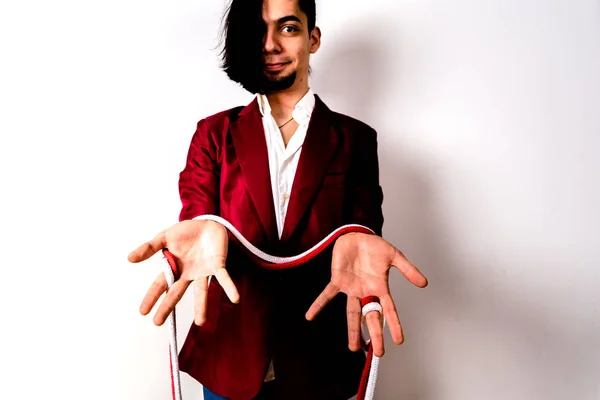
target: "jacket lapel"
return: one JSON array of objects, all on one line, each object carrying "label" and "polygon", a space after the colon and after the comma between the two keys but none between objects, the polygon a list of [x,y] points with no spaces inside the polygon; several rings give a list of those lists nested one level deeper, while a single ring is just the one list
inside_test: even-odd
[{"label": "jacket lapel", "polygon": [[239,118],[232,122],[230,126],[231,137],[246,184],[247,189],[258,213],[261,224],[270,243],[278,239],[273,198],[268,160],[267,147],[262,118],[256,97],[248,106],[244,107],[240,113]]},{"label": "jacket lapel", "polygon": [[319,97],[315,95],[315,107],[313,111],[301,153],[293,184],[281,240],[286,241],[291,237],[299,222],[319,189],[338,144],[338,137],[330,122],[331,112]]}]

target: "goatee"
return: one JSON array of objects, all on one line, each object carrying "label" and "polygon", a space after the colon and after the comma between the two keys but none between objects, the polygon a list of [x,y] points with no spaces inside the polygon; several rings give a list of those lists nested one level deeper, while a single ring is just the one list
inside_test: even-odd
[{"label": "goatee", "polygon": [[285,90],[290,88],[294,83],[296,79],[296,72],[294,72],[289,75],[281,78],[270,77],[267,75],[263,75],[263,82],[262,87],[264,92],[277,92]]}]

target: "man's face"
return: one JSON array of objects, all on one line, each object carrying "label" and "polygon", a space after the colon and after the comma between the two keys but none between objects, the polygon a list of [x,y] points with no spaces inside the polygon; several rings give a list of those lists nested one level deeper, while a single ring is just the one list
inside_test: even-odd
[{"label": "man's face", "polygon": [[262,14],[266,30],[263,40],[263,76],[265,81],[263,86],[266,92],[286,90],[296,83],[301,85],[308,80],[310,54],[318,50],[320,43],[320,30],[316,28],[309,32],[307,16],[299,7],[298,0],[264,0]]}]

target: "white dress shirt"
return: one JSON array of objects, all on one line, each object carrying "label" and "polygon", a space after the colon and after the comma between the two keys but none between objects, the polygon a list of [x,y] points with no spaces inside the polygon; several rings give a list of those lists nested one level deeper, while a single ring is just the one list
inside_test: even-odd
[{"label": "white dress shirt", "polygon": [[[310,120],[315,104],[315,96],[310,88],[305,95],[296,105],[292,113],[292,117],[299,125],[286,147],[284,143],[282,134],[276,122],[271,113],[271,108],[267,97],[261,94],[257,95],[260,110],[267,144],[268,156],[271,184],[275,209],[276,222],[279,236],[281,238],[293,183],[298,163]],[[265,382],[275,379],[274,369],[272,360],[265,378]]]},{"label": "white dress shirt", "polygon": [[292,117],[299,125],[286,147],[284,143],[281,131],[271,113],[271,109],[267,97],[261,94],[257,96],[266,138],[271,183],[275,208],[276,221],[279,235],[281,237],[293,182],[298,163],[310,120],[315,104],[315,96],[310,88],[305,96],[297,103],[292,113]]}]

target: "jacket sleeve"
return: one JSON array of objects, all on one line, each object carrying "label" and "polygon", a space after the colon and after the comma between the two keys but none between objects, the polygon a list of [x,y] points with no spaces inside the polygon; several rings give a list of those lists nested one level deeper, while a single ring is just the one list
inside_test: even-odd
[{"label": "jacket sleeve", "polygon": [[357,131],[353,148],[352,164],[350,168],[350,178],[348,186],[344,211],[346,223],[359,224],[372,229],[377,235],[382,236],[383,216],[382,211],[383,193],[379,180],[379,171],[377,135],[376,131],[368,127]]},{"label": "jacket sleeve", "polygon": [[219,214],[219,191],[220,169],[217,157],[218,153],[214,138],[205,120],[201,120],[198,124],[190,145],[185,166],[179,177],[179,191],[182,207],[179,217],[179,221],[188,220],[204,214]]}]

